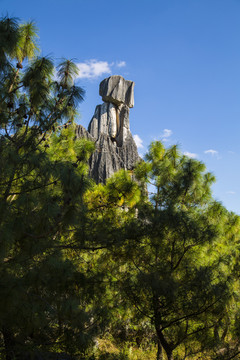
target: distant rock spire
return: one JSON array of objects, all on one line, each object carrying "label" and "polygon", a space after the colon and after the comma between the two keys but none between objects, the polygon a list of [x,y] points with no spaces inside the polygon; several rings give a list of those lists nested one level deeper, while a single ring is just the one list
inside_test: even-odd
[{"label": "distant rock spire", "polygon": [[100,83],[99,92],[103,99],[104,103],[96,107],[95,112],[88,126],[88,131],[79,125],[77,129],[77,136],[84,137],[95,141],[96,150],[91,157],[89,162],[90,168],[90,176],[98,183],[105,183],[106,179],[110,177],[115,172],[121,169],[132,170],[140,159],[137,151],[137,147],[130,132],[129,121],[129,108],[134,107],[134,82],[126,80],[121,76],[115,75],[104,80]]}]

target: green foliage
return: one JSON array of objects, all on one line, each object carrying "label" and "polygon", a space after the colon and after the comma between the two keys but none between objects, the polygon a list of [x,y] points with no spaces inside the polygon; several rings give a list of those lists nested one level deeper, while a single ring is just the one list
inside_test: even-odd
[{"label": "green foliage", "polygon": [[[236,248],[239,230],[239,223],[235,216],[231,215],[211,198],[210,186],[214,180],[213,176],[205,171],[205,166],[200,162],[180,155],[176,146],[165,149],[161,143],[155,142],[151,146],[146,156],[147,164],[140,163],[136,171],[136,175],[139,181],[147,181],[155,190],[151,198],[152,206],[140,205],[138,215],[138,222],[142,222],[142,226],[136,228],[137,238],[126,243],[120,252],[125,267],[119,280],[119,285],[140,315],[151,320],[159,341],[159,356],[164,351],[168,359],[177,358],[184,348],[184,357],[189,358],[199,352],[214,356],[215,351],[225,346],[226,334],[223,329],[225,321],[229,322],[227,312],[232,300],[232,291],[230,279],[230,269],[225,266],[225,260],[233,253],[226,248],[229,244],[228,237],[232,242],[231,246]],[[216,252],[217,246],[222,246],[222,251]]]},{"label": "green foliage", "polygon": [[[0,20],[0,287],[0,357],[5,360],[76,359],[127,359],[131,360],[152,359],[230,359],[239,355],[239,303],[239,217],[229,212],[211,197],[211,185],[215,180],[213,174],[206,172],[205,164],[182,155],[176,145],[166,149],[160,141],[152,143],[144,161],[140,162],[132,174],[122,170],[111,177],[106,184],[94,184],[88,176],[88,160],[94,149],[94,144],[85,139],[77,140],[75,120],[78,104],[83,100],[84,90],[73,83],[79,69],[71,60],[62,60],[57,67],[57,81],[54,77],[55,64],[49,57],[38,57],[37,30],[33,22],[20,25],[17,20],[5,17]],[[146,190],[149,185],[149,198]]]},{"label": "green foliage", "polygon": [[73,86],[74,84],[74,79],[78,74],[78,69],[77,65],[72,62],[72,61],[65,59],[58,65],[58,70],[57,74],[60,81],[61,85],[67,88],[69,88]]},{"label": "green foliage", "polygon": [[37,33],[38,31],[36,26],[34,22],[32,21],[27,23],[19,25],[19,39],[16,47],[16,51],[14,55],[17,59],[20,64],[26,59],[30,60],[35,57],[35,55],[39,50],[37,43]]},{"label": "green foliage", "polygon": [[[94,148],[93,144],[85,140],[75,141],[75,125],[71,124],[78,104],[83,98],[83,90],[75,86],[72,74],[65,76],[66,81],[61,78],[58,83],[53,79],[54,65],[50,58],[36,56],[35,24],[18,25],[17,20],[4,18],[0,22],[1,41],[5,44],[1,49],[0,122],[0,256],[1,260],[0,329],[6,360],[42,357],[51,358],[53,353],[63,352],[72,355],[87,353],[93,342],[93,338],[99,332],[104,321],[102,314],[105,310],[101,303],[96,301],[98,292],[103,290],[101,286],[96,287],[100,275],[96,272],[87,273],[87,267],[73,260],[73,251],[81,251],[81,233],[74,237],[77,227],[86,211],[83,198],[85,193],[91,185],[88,175],[87,161]],[[59,73],[65,70],[65,62],[59,65]],[[69,70],[75,66],[68,61]],[[16,71],[13,61],[18,61]]]}]

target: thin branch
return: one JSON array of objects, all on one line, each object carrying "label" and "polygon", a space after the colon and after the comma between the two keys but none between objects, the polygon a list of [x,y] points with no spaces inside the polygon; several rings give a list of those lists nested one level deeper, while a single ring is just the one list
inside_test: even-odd
[{"label": "thin branch", "polygon": [[34,188],[19,192],[9,193],[8,196],[15,195],[17,195],[30,192],[36,190],[43,188],[44,188],[53,184],[55,184],[55,180],[45,185],[42,185],[35,187]]},{"label": "thin branch", "polygon": [[165,326],[160,330],[163,330],[170,327],[172,325],[176,323],[178,323],[184,320],[191,318],[191,317],[199,315],[205,312],[214,305],[221,299],[219,298],[208,306],[203,309],[193,313],[183,316],[168,323],[169,324]]}]

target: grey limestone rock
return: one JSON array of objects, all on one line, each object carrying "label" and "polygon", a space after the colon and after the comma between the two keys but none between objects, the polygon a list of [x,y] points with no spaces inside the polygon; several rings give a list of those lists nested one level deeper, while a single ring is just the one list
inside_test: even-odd
[{"label": "grey limestone rock", "polygon": [[76,137],[79,138],[85,138],[92,141],[95,141],[94,137],[81,125],[78,125],[76,129]]},{"label": "grey limestone rock", "polygon": [[[88,131],[79,124],[76,132],[78,137],[84,137],[94,141],[96,149],[89,161],[90,169],[90,176],[98,183],[105,183],[107,178],[120,169],[133,170],[137,162],[141,160],[138,154],[136,145],[130,131],[129,122],[129,104],[133,105],[133,82],[127,81],[120,76],[113,76],[102,81],[100,85],[100,94],[108,97],[108,101],[96,107],[95,112],[88,126]],[[113,94],[114,100],[109,101],[109,94]],[[118,98],[118,105],[117,103],[115,98]]]},{"label": "grey limestone rock", "polygon": [[124,167],[123,161],[116,151],[116,147],[109,136],[105,134],[101,134],[96,142],[95,147],[96,145],[96,150],[91,157],[89,162],[90,168],[90,176],[98,183],[105,183],[107,178],[108,178],[115,172],[119,170]]},{"label": "grey limestone rock", "polygon": [[112,103],[117,105],[124,104],[131,108],[132,107],[134,106],[134,82],[127,80],[126,81],[123,77],[118,75],[113,75],[115,76],[111,76],[108,78],[103,80],[100,84],[99,91],[99,95],[102,96],[103,101]]},{"label": "grey limestone rock", "polygon": [[117,110],[116,106],[110,103],[104,103],[102,104],[97,106],[93,117],[89,124],[88,129],[89,132],[93,137],[98,138],[101,134],[105,134],[111,137],[115,138],[117,134],[117,123],[116,118],[117,114]]},{"label": "grey limestone rock", "polygon": [[98,139],[101,134],[105,134],[109,136],[112,140],[116,142],[118,146],[122,145],[130,132],[129,123],[129,110],[128,106],[121,104],[119,106],[109,103],[104,103],[97,106],[93,117],[90,122],[88,127],[88,131],[94,138]]}]

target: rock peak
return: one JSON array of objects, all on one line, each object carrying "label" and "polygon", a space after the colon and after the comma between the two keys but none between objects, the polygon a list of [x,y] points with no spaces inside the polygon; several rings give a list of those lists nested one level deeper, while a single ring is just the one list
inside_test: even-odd
[{"label": "rock peak", "polygon": [[99,89],[99,95],[102,96],[102,100],[106,102],[109,102],[118,105],[122,104],[127,105],[131,109],[134,105],[134,92],[133,94],[135,84],[133,81],[125,80],[122,76],[118,75],[113,75],[108,78],[104,79],[100,84]]}]

